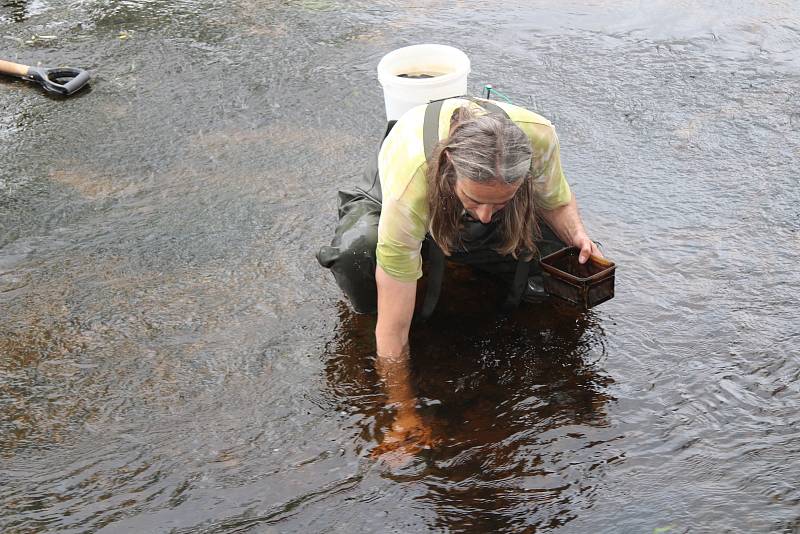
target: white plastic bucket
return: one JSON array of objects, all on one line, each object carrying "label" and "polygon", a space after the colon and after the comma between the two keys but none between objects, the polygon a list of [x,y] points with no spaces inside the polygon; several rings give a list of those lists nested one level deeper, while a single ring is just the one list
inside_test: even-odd
[{"label": "white plastic bucket", "polygon": [[[457,48],[435,44],[420,44],[397,49],[384,56],[380,61],[377,68],[379,81],[383,87],[387,120],[396,120],[411,108],[434,100],[467,94],[467,78],[470,71],[470,61],[466,54]],[[405,77],[399,75],[416,76],[422,75],[433,76],[421,78]]]}]

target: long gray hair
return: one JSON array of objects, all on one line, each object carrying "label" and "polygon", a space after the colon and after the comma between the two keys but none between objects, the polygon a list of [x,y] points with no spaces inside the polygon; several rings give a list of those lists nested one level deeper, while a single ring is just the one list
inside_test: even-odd
[{"label": "long gray hair", "polygon": [[462,244],[460,232],[463,207],[455,192],[456,180],[467,179],[486,184],[497,182],[511,185],[523,180],[520,188],[511,200],[500,212],[500,228],[501,240],[496,250],[498,254],[529,257],[535,252],[534,239],[540,235],[535,215],[533,182],[530,178],[532,147],[528,136],[511,120],[496,114],[475,115],[468,107],[462,106],[455,111],[452,117],[449,137],[439,142],[433,152],[427,166],[428,197],[431,235],[446,255]]}]

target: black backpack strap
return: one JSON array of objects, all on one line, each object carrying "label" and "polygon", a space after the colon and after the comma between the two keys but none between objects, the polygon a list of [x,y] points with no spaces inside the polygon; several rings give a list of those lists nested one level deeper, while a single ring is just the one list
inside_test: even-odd
[{"label": "black backpack strap", "polygon": [[423,143],[426,160],[430,158],[436,145],[439,141],[439,115],[444,102],[443,100],[438,100],[428,104],[425,111],[423,126]]},{"label": "black backpack strap", "polygon": [[[445,262],[445,257],[443,251],[430,236],[425,239],[426,255],[425,261],[428,265],[426,291],[422,306],[417,315],[418,320],[425,321],[431,316],[437,304],[441,291]],[[439,140],[439,116],[444,100],[438,100],[428,104],[425,111],[423,127],[423,142],[426,159],[430,159],[434,149]]]},{"label": "black backpack strap", "polygon": [[417,315],[417,319],[421,321],[427,320],[432,314],[438,302],[440,296],[443,278],[445,262],[445,256],[443,252],[436,242],[429,235],[424,242],[426,249],[426,256],[425,260],[428,265],[426,289],[425,295],[422,306]]}]

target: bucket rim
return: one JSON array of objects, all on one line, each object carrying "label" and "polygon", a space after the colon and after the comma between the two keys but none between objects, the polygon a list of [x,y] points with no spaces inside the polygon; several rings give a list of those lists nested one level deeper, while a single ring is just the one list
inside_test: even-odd
[{"label": "bucket rim", "polygon": [[[388,82],[402,86],[413,87],[432,86],[449,83],[456,79],[469,75],[471,71],[471,61],[465,52],[453,46],[433,43],[423,43],[421,44],[411,45],[393,50],[382,57],[377,66],[378,80],[385,89]],[[422,49],[424,48],[441,49],[455,54],[461,61],[461,69],[431,78],[404,78],[390,72],[387,64],[399,56],[414,51],[411,49]]]}]

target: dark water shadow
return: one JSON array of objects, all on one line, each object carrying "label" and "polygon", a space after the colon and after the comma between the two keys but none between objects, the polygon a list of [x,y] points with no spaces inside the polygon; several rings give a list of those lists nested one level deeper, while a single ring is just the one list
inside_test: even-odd
[{"label": "dark water shadow", "polygon": [[[599,367],[606,356],[602,324],[595,312],[579,312],[558,303],[524,305],[509,318],[494,315],[495,287],[468,275],[460,280],[451,273],[449,286],[445,286],[442,304],[428,324],[414,326],[411,342],[414,384],[419,400],[418,408],[440,445],[419,455],[409,468],[386,470],[385,477],[398,483],[423,485],[427,490],[421,498],[437,509],[438,527],[451,531],[491,531],[514,524],[521,528],[563,524],[572,517],[570,507],[591,489],[592,481],[576,474],[571,466],[585,463],[588,470],[609,460],[608,456],[585,450],[617,437],[594,431],[608,426],[606,419],[607,387],[614,381]],[[392,409],[384,406],[385,398],[374,365],[374,318],[354,314],[341,302],[335,338],[328,344],[327,386],[340,405],[349,412],[360,414],[360,449],[371,449],[377,445],[393,419]]]}]

